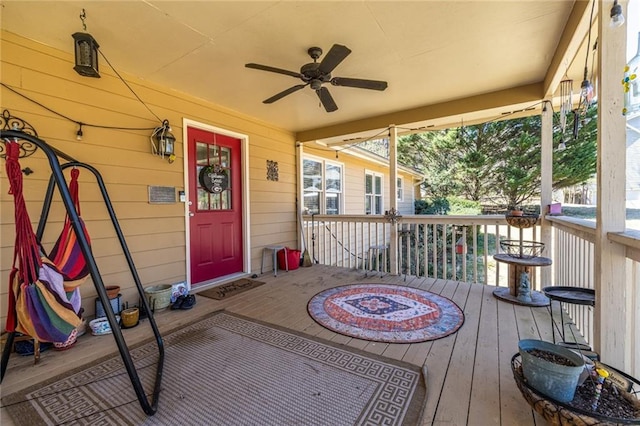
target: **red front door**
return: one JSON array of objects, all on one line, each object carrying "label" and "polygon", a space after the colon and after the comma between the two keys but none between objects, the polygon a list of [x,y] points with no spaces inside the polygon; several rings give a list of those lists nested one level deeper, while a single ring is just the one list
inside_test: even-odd
[{"label": "red front door", "polygon": [[198,284],[219,277],[243,271],[242,187],[241,170],[241,143],[240,139],[203,130],[189,127],[187,131],[188,141],[188,151],[190,238],[190,258],[191,284]]}]

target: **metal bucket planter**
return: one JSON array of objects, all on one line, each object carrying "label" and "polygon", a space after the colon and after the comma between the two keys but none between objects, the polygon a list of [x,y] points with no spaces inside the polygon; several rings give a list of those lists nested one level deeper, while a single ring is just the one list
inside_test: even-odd
[{"label": "metal bucket planter", "polygon": [[[522,359],[522,370],[525,379],[530,386],[541,393],[557,401],[564,402],[571,401],[574,397],[579,378],[585,366],[584,359],[578,354],[565,348],[545,341],[529,339],[519,341],[519,349]],[[566,358],[576,366],[565,366],[537,357],[529,352],[535,349],[548,352]]]}]

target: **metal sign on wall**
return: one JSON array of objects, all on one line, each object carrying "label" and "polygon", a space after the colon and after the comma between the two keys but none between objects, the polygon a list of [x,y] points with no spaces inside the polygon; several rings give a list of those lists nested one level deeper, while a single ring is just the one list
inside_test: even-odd
[{"label": "metal sign on wall", "polygon": [[175,187],[157,186],[148,186],[148,198],[150,204],[163,204],[176,203],[176,191]]}]

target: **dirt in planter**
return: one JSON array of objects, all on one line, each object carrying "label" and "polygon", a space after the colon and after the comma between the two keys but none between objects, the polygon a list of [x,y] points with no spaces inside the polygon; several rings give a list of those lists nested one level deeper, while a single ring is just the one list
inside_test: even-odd
[{"label": "dirt in planter", "polygon": [[612,417],[620,419],[640,419],[640,402],[631,395],[621,390],[610,382],[605,380],[601,393],[594,411],[593,406],[596,399],[596,380],[589,378],[582,385],[577,387],[574,399],[567,404],[584,411],[593,412],[604,417]]},{"label": "dirt in planter", "polygon": [[537,349],[533,349],[526,352],[534,356],[559,365],[566,366],[576,367],[577,365],[572,361],[566,357],[561,355],[556,354],[548,351]]},{"label": "dirt in planter", "polygon": [[[596,387],[597,385],[595,377],[588,377],[583,384],[577,387],[573,401],[564,404],[579,409],[587,413],[592,413],[600,416],[626,420],[633,419],[640,419],[640,401],[633,395],[620,389],[609,381],[605,380],[599,397],[594,408],[594,403],[596,400]],[[534,349],[528,352],[535,356],[561,365],[572,366],[576,365],[565,357],[547,351]]]}]

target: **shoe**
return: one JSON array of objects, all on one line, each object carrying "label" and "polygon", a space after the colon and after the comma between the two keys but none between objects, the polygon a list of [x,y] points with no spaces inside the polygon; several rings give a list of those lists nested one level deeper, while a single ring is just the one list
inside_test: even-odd
[{"label": "shoe", "polygon": [[171,308],[171,310],[175,310],[182,309],[182,306],[186,299],[186,296],[182,295],[178,297],[172,305]]},{"label": "shoe", "polygon": [[196,303],[196,299],[195,295],[191,294],[192,295],[182,296],[185,298],[179,309],[186,310],[188,310],[192,308]]}]

